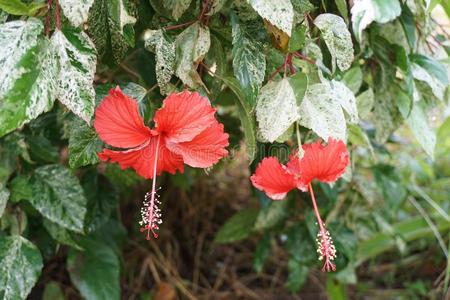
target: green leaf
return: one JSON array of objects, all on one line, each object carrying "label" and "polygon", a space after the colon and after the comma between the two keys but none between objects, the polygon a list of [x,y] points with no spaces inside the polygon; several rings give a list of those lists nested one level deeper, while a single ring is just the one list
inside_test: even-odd
[{"label": "green leaf", "polygon": [[343,79],[342,79],[346,86],[355,94],[357,94],[363,82],[363,74],[360,67],[357,65],[348,70],[348,71],[344,73]]},{"label": "green leaf", "polygon": [[49,44],[47,39],[42,36],[43,26],[42,22],[37,19],[31,18],[26,21],[13,21],[0,25],[0,43],[2,47],[0,54],[0,76],[2,80],[0,83],[0,137],[20,127],[52,107],[55,97],[57,66],[51,59],[49,53]]},{"label": "green leaf", "polygon": [[336,0],[335,2],[339,12],[342,16],[347,24],[348,24],[349,19],[348,16],[348,9],[347,4],[345,0]]},{"label": "green leaf", "polygon": [[356,97],[357,104],[358,114],[361,119],[364,119],[368,116],[371,111],[373,107],[374,101],[374,95],[373,90],[370,88],[360,94]]},{"label": "green leaf", "polygon": [[293,24],[294,14],[293,7],[290,0],[279,0],[275,2],[268,0],[248,0],[249,3],[256,12],[264,19],[285,33],[289,36],[291,36],[291,33]]},{"label": "green leaf", "polygon": [[16,170],[17,160],[21,155],[25,161],[30,162],[30,160],[25,141],[22,135],[17,133],[12,133],[1,139],[0,140],[0,185],[6,183],[12,173]]},{"label": "green leaf", "polygon": [[250,165],[256,156],[256,127],[254,115],[253,115],[239,84],[235,78],[231,77],[220,78],[233,92],[236,96],[235,100],[236,106],[244,133],[247,154],[248,154],[249,163]]},{"label": "green leaf", "polygon": [[263,269],[264,263],[269,256],[271,252],[271,240],[270,235],[267,233],[263,235],[263,236],[259,242],[255,250],[253,258],[253,267],[254,269],[257,273],[261,273]]},{"label": "green leaf", "polygon": [[362,31],[370,25],[374,20],[379,23],[386,23],[391,21],[398,17],[401,13],[401,8],[399,0],[356,0],[351,10],[353,30],[357,41],[361,41]]},{"label": "green leaf", "polygon": [[450,117],[447,117],[437,131],[436,157],[444,156],[447,154],[445,153],[450,153]]},{"label": "green leaf", "polygon": [[402,122],[401,114],[398,109],[396,104],[395,99],[393,99],[394,94],[389,91],[391,90],[384,90],[375,94],[374,108],[372,115],[373,122],[376,130],[375,135],[375,140],[379,143],[385,143],[392,133],[399,127]]},{"label": "green leaf", "polygon": [[175,51],[175,43],[170,41],[164,34],[163,30],[149,30],[145,32],[145,45],[146,49],[156,54],[156,76],[159,87],[162,94],[167,94],[171,91],[169,85],[171,78],[175,71],[175,64],[176,60]]},{"label": "green leaf", "polygon": [[406,121],[416,138],[419,143],[428,155],[433,159],[436,142],[436,135],[434,131],[429,127],[429,123],[428,118],[425,111],[423,102],[415,102],[412,109],[410,114]]},{"label": "green leaf", "polygon": [[70,122],[70,133],[68,149],[69,155],[69,164],[71,168],[78,168],[80,167],[98,163],[99,161],[97,153],[102,149],[103,143],[98,137],[95,131],[86,123],[79,119],[75,119]]},{"label": "green leaf", "polygon": [[169,11],[171,12],[172,16],[175,20],[178,20],[189,7],[191,2],[191,0],[167,0],[162,2],[163,6]]},{"label": "green leaf", "polygon": [[100,57],[106,57],[111,56],[115,63],[119,63],[122,59],[130,47],[133,47],[135,43],[133,26],[137,20],[134,17],[130,15],[128,4],[125,0],[95,0],[89,12],[88,23],[88,30]]},{"label": "green leaf", "polygon": [[216,234],[214,241],[216,243],[229,243],[234,242],[245,239],[252,233],[254,224],[258,215],[258,209],[245,209],[238,212],[231,217],[219,230]]},{"label": "green leaf", "polygon": [[62,289],[56,281],[51,281],[45,285],[45,288],[42,296],[42,300],[64,300],[66,299],[64,295],[64,293]]},{"label": "green leaf", "polygon": [[117,190],[106,178],[91,170],[84,174],[81,182],[88,200],[87,205],[87,211],[85,219],[85,230],[91,233],[109,221],[111,214],[118,204],[119,200]]},{"label": "green leaf", "polygon": [[305,283],[308,276],[309,270],[309,268],[302,263],[292,258],[289,258],[288,263],[288,278],[286,284],[286,286],[290,292],[294,293],[298,293],[301,289],[302,287]]},{"label": "green leaf", "polygon": [[400,21],[408,41],[410,48],[410,49],[414,49],[416,45],[416,23],[414,14],[411,11],[407,5],[403,4],[402,7],[402,13],[400,17]]},{"label": "green leaf", "polygon": [[43,266],[41,254],[36,246],[26,239],[20,236],[10,236],[0,235],[0,295],[3,300],[26,299],[31,290],[36,283],[41,272]]},{"label": "green leaf", "polygon": [[348,126],[349,132],[349,140],[353,145],[364,146],[368,147],[372,154],[373,156],[374,152],[372,146],[369,139],[367,135],[360,127],[356,125],[351,124]]},{"label": "green leaf", "polygon": [[78,243],[76,242],[74,233],[50,221],[45,219],[43,223],[43,224],[45,228],[52,238],[59,242],[59,243],[70,246],[77,249],[82,249]]},{"label": "green leaf", "polygon": [[83,233],[83,224],[86,212],[86,205],[87,201],[77,178],[71,173],[69,169],[59,165],[46,165],[35,169],[33,174],[29,180],[28,184],[31,190],[31,194],[25,195],[27,200],[45,217],[49,220],[65,228],[76,232]]},{"label": "green leaf", "polygon": [[235,14],[231,14],[232,31],[233,41],[232,40],[233,47],[232,51],[233,61],[233,68],[235,77],[237,78],[251,106],[253,107],[260,88],[264,79],[266,67],[266,61],[264,53],[262,52],[261,45],[248,36],[246,32],[244,32],[238,22],[237,16]]},{"label": "green leaf", "polygon": [[26,136],[26,141],[28,145],[31,157],[34,161],[51,163],[55,163],[59,161],[59,148],[51,144],[50,140],[44,136],[40,135],[38,136]]},{"label": "green leaf", "polygon": [[89,11],[95,0],[60,0],[59,2],[62,10],[64,14],[68,19],[73,26],[77,27],[87,22]]},{"label": "green leaf", "polygon": [[198,21],[187,28],[179,35],[177,37],[175,41],[176,49],[176,66],[175,73],[182,81],[185,84],[192,88],[196,88],[203,83],[199,75],[196,70],[199,63],[201,62],[208,51],[211,44],[209,28],[201,25]]},{"label": "green leaf", "polygon": [[336,15],[326,13],[320,15],[314,20],[314,24],[319,28],[332,57],[332,70],[335,71],[336,63],[340,70],[344,71],[350,68],[354,58],[353,49],[353,45],[350,34],[344,21],[341,17]]},{"label": "green leaf", "polygon": [[329,299],[338,300],[346,300],[348,299],[347,294],[345,287],[345,286],[340,283],[335,281],[332,277],[328,277],[327,280],[326,285],[327,295]]},{"label": "green leaf", "polygon": [[70,249],[67,260],[67,267],[72,282],[77,288],[85,299],[96,300],[110,299],[111,300],[120,299],[120,285],[119,281],[120,269],[120,261],[116,254],[110,246],[95,240],[85,239],[80,243],[85,250],[83,252]]},{"label": "green leaf", "polygon": [[374,172],[375,180],[379,188],[382,192],[384,197],[385,203],[387,204],[389,211],[398,210],[406,196],[407,196],[407,192],[398,175],[395,168],[389,165],[376,165],[374,168]]},{"label": "green leaf", "polygon": [[265,141],[273,142],[280,136],[299,118],[296,97],[295,93],[288,79],[285,78],[280,81],[271,81],[262,88],[257,100],[256,109],[256,116],[258,123],[259,134],[262,140]]},{"label": "green leaf", "polygon": [[93,86],[93,82],[96,69],[96,51],[94,45],[85,33],[72,30],[57,31],[53,35],[50,42],[55,52],[55,58],[59,63],[60,71],[57,82],[57,95],[59,100],[78,116],[89,123],[94,112],[95,102],[95,91]]},{"label": "green leaf", "polygon": [[413,104],[413,99],[405,92],[400,88],[398,86],[396,89],[396,103],[401,114],[405,119],[409,117]]},{"label": "green leaf", "polygon": [[304,47],[305,42],[307,26],[301,25],[294,29],[291,37],[289,40],[288,51],[291,52],[295,52],[299,50]]},{"label": "green leaf", "polygon": [[46,4],[44,1],[40,2],[34,2],[27,4],[23,2],[20,0],[0,0],[0,9],[5,11],[7,13],[14,15],[18,15],[35,16],[38,11],[46,6]]},{"label": "green leaf", "polygon": [[289,201],[272,201],[268,206],[261,209],[254,225],[254,230],[262,230],[271,228],[278,225],[286,219],[289,213]]},{"label": "green leaf", "polygon": [[10,193],[8,189],[4,187],[3,188],[1,183],[0,185],[0,218],[1,218],[3,214],[10,195]]},{"label": "green leaf", "polygon": [[[384,232],[380,232],[368,237],[366,240],[359,243],[356,256],[356,266],[357,266],[369,259],[373,258],[388,250],[395,248],[397,244],[392,234]],[[432,238],[434,234],[431,228],[422,216],[416,216],[394,224],[392,226],[397,236],[401,236],[406,243],[420,238],[428,237]],[[436,213],[433,217],[436,226],[438,230],[444,232],[450,228],[450,223],[442,216]]]},{"label": "green leaf", "polygon": [[306,92],[308,85],[308,78],[306,74],[299,72],[298,73],[291,77],[287,78],[288,81],[295,94],[296,102],[297,106],[300,106],[302,102]]},{"label": "green leaf", "polygon": [[444,96],[445,88],[449,85],[449,81],[446,68],[438,61],[426,56],[420,55],[414,55],[410,57],[412,64],[412,74],[415,79],[425,82],[431,89],[433,93],[439,100],[443,100]]}]

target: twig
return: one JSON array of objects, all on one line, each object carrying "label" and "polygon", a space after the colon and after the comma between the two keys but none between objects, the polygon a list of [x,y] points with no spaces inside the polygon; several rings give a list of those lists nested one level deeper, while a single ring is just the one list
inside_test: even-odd
[{"label": "twig", "polygon": [[49,36],[50,30],[50,20],[51,8],[53,0],[48,0],[47,5],[48,9],[45,24],[45,31],[47,36]]},{"label": "twig", "polygon": [[294,55],[294,56],[298,58],[306,61],[310,63],[315,65],[316,63],[316,61],[304,55],[299,52],[296,52],[292,54]]},{"label": "twig", "polygon": [[195,21],[191,21],[184,23],[175,25],[167,26],[162,28],[163,30],[168,31],[177,29],[186,27],[190,25],[191,25],[197,21],[198,20],[193,20]]}]

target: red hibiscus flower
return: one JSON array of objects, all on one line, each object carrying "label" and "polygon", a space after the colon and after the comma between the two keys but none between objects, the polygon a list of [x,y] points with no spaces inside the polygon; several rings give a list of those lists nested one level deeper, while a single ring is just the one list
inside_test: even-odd
[{"label": "red hibiscus flower", "polygon": [[156,112],[153,120],[155,125],[153,130],[147,127],[139,113],[137,102],[121,92],[119,86],[110,91],[97,108],[95,114],[94,126],[100,138],[108,145],[126,150],[112,150],[105,148],[99,155],[100,160],[116,162],[124,169],[131,167],[141,176],[147,179],[153,179],[152,191],[147,193],[142,212],[141,231],[146,231],[148,240],[151,231],[156,239],[156,231],[162,221],[156,191],[156,177],[164,171],[175,174],[177,170],[183,173],[185,164],[200,168],[209,168],[229,153],[225,148],[229,145],[228,140],[228,134],[224,133],[223,125],[216,120],[215,115],[216,110],[212,108],[207,98],[202,97],[196,92],[191,93],[186,91],[169,95],[163,102],[163,106]]},{"label": "red hibiscus flower", "polygon": [[291,155],[287,165],[280,164],[276,157],[272,157],[264,158],[257,168],[255,172],[251,177],[252,184],[258,189],[265,192],[269,197],[275,200],[282,200],[290,190],[297,188],[303,191],[309,190],[311,197],[315,214],[319,225],[319,230],[317,238],[318,246],[319,259],[324,261],[323,271],[335,270],[335,266],[332,262],[336,256],[336,251],[329,233],[326,229],[318,210],[311,183],[315,179],[321,182],[325,182],[329,183],[334,182],[345,172],[345,169],[349,162],[349,156],[345,145],[342,141],[338,141],[330,138],[326,147],[320,141],[310,144],[306,144],[302,146],[303,152],[303,156],[299,158],[298,151]]}]

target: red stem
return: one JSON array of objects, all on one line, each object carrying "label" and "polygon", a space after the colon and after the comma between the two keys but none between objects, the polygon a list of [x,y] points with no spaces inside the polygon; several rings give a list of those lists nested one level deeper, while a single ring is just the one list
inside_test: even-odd
[{"label": "red stem", "polygon": [[311,184],[310,182],[308,186],[309,190],[310,194],[311,194],[311,198],[313,206],[317,221],[318,221],[320,229],[323,233],[325,230],[325,228],[324,228],[322,219],[321,219],[319,211],[317,206],[315,197],[313,189]]},{"label": "red stem", "polygon": [[190,21],[185,23],[169,26],[163,27],[163,29],[167,31],[181,28],[186,27],[196,22],[197,21]]},{"label": "red stem", "polygon": [[56,0],[56,26],[59,31],[61,28],[60,10],[59,0]]},{"label": "red stem", "polygon": [[298,58],[306,61],[312,64],[313,64],[317,63],[312,59],[298,52],[293,53],[294,56]]},{"label": "red stem", "polygon": [[50,30],[50,18],[51,8],[53,0],[48,0],[47,5],[48,10],[47,13],[45,24],[45,31],[47,36],[49,36]]}]

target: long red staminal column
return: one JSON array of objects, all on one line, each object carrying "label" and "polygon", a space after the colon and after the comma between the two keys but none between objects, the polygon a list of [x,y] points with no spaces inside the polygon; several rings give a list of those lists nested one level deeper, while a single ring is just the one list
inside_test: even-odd
[{"label": "long red staminal column", "polygon": [[159,229],[159,224],[163,223],[162,222],[161,215],[161,211],[158,206],[158,205],[162,203],[158,200],[159,196],[157,193],[156,184],[157,170],[157,166],[159,151],[160,140],[160,136],[158,136],[156,145],[155,154],[152,186],[152,190],[145,195],[144,206],[141,210],[142,218],[140,225],[145,226],[140,229],[141,232],[147,231],[146,239],[149,240],[150,238],[150,232],[152,233],[154,238],[158,238],[157,230]]},{"label": "long red staminal column", "polygon": [[316,240],[318,247],[317,251],[319,255],[319,260],[324,260],[324,264],[322,268],[323,272],[327,271],[328,272],[336,270],[336,265],[332,262],[336,257],[336,250],[331,237],[328,231],[326,230],[325,225],[322,220],[318,209],[313,189],[311,183],[308,186],[316,218],[319,225],[319,231]]}]

